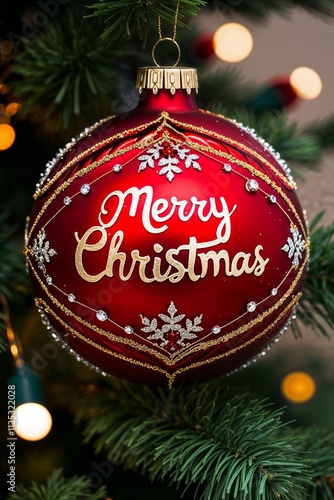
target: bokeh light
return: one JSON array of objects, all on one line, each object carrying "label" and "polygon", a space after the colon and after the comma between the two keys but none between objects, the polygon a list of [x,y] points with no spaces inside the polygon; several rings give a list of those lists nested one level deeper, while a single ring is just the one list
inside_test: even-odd
[{"label": "bokeh light", "polygon": [[300,98],[309,100],[314,99],[319,96],[322,90],[322,82],[320,77],[317,72],[312,69],[308,67],[297,67],[290,75],[290,83],[293,89]]},{"label": "bokeh light", "polygon": [[26,440],[35,441],[42,439],[50,432],[52,425],[52,419],[48,410],[40,404],[34,403],[26,403],[17,407],[15,411],[15,433],[20,437]]},{"label": "bokeh light", "polygon": [[21,107],[22,106],[18,103],[16,102],[12,102],[8,104],[5,109],[5,114],[9,117],[14,116],[18,111]]},{"label": "bokeh light", "polygon": [[5,150],[12,146],[15,140],[15,132],[14,128],[10,125],[6,123],[0,123],[0,150]]},{"label": "bokeh light", "polygon": [[286,399],[292,402],[297,403],[302,403],[306,402],[311,399],[314,395],[316,390],[316,385],[312,377],[308,374],[300,371],[296,371],[289,374],[284,377],[281,384],[281,389],[282,393]]},{"label": "bokeh light", "polygon": [[219,27],[214,34],[213,39],[213,47],[216,55],[222,60],[226,62],[238,62],[244,60],[251,53],[253,46],[253,39],[249,30],[241,24],[235,23],[228,23]]}]

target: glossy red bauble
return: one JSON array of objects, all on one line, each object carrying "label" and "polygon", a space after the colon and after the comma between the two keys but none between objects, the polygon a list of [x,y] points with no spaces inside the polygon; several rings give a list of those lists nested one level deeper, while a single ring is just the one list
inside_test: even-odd
[{"label": "glossy red bauble", "polygon": [[128,115],[104,120],[87,130],[65,147],[49,165],[38,186],[27,232],[25,251],[37,305],[49,325],[69,348],[84,360],[105,372],[143,383],[173,386],[182,381],[200,381],[229,372],[245,364],[265,349],[285,328],[299,299],[308,259],[309,249],[305,222],[287,166],[272,149],[251,130],[230,120],[198,109],[191,94],[184,89],[174,91],[149,89],[136,109]]}]

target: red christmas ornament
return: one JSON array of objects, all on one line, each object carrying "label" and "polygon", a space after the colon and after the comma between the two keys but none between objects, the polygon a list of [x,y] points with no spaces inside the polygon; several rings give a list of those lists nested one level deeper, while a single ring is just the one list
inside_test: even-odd
[{"label": "red christmas ornament", "polygon": [[35,193],[35,200],[27,230],[25,251],[37,305],[47,323],[76,355],[104,372],[143,383],[173,386],[182,381],[200,381],[232,371],[256,356],[284,331],[298,302],[308,260],[309,248],[306,226],[288,167],[278,154],[252,130],[226,118],[198,109],[193,96],[197,83],[196,70],[182,68],[154,68],[140,68],[137,87],[146,94],[136,109],[127,115],[103,120],[85,131],[62,150],[48,165]]}]

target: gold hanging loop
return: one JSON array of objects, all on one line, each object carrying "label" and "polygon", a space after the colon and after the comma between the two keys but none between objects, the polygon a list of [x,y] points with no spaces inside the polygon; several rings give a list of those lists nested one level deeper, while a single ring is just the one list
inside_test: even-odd
[{"label": "gold hanging loop", "polygon": [[156,48],[161,42],[168,41],[172,42],[176,47],[177,49],[177,58],[176,62],[172,65],[172,67],[176,67],[180,60],[181,54],[181,50],[179,45],[174,38],[166,37],[162,37],[164,38],[159,38],[152,48],[152,58],[154,62],[157,67],[161,67],[160,63],[159,65],[158,63],[155,56],[155,52]]},{"label": "gold hanging loop", "polygon": [[154,62],[157,67],[161,67],[162,66],[158,64],[156,60],[155,53],[156,48],[158,44],[164,41],[170,41],[176,46],[177,50],[177,59],[173,66],[171,67],[175,67],[179,63],[181,56],[181,50],[179,45],[176,41],[177,26],[179,10],[180,0],[177,1],[177,2],[175,14],[173,30],[173,34],[172,38],[170,37],[163,37],[162,34],[161,22],[161,18],[159,15],[158,20],[158,29],[159,39],[154,45],[152,49],[152,58]]}]

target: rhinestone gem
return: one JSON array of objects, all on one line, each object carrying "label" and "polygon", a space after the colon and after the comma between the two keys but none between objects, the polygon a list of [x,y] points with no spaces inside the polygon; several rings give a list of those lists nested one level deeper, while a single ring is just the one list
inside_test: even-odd
[{"label": "rhinestone gem", "polygon": [[122,170],[122,166],[119,164],[115,164],[113,167],[113,171],[116,173],[118,173]]},{"label": "rhinestone gem", "polygon": [[257,306],[255,302],[253,301],[252,301],[247,304],[247,311],[249,312],[253,312],[255,311]]},{"label": "rhinestone gem", "polygon": [[125,326],[124,330],[126,334],[130,335],[131,334],[135,331],[134,330],[131,326]]},{"label": "rhinestone gem", "polygon": [[269,199],[271,203],[276,203],[277,200],[275,195],[270,195]]},{"label": "rhinestone gem", "polygon": [[226,163],[223,165],[223,170],[226,172],[231,172],[232,170],[232,168],[230,164]]},{"label": "rhinestone gem", "polygon": [[72,293],[71,292],[68,296],[68,300],[71,302],[75,302],[76,298],[76,296]]},{"label": "rhinestone gem", "polygon": [[46,281],[47,284],[50,285],[51,285],[53,281],[51,276],[47,276]]},{"label": "rhinestone gem", "polygon": [[70,205],[72,201],[70,197],[66,196],[63,201],[65,205],[69,206]]},{"label": "rhinestone gem", "polygon": [[259,185],[258,182],[254,179],[249,179],[246,183],[246,188],[248,192],[255,192],[259,189]]},{"label": "rhinestone gem", "polygon": [[87,184],[83,184],[80,189],[81,194],[86,195],[90,192],[90,186]]},{"label": "rhinestone gem", "polygon": [[277,295],[278,291],[278,289],[277,288],[273,288],[271,291],[271,295],[273,296]]},{"label": "rhinestone gem", "polygon": [[217,334],[220,333],[221,329],[222,328],[218,325],[216,325],[212,327],[211,331],[213,334]]},{"label": "rhinestone gem", "polygon": [[96,314],[97,319],[100,321],[105,321],[109,318],[108,317],[106,312],[102,310],[98,310]]}]

